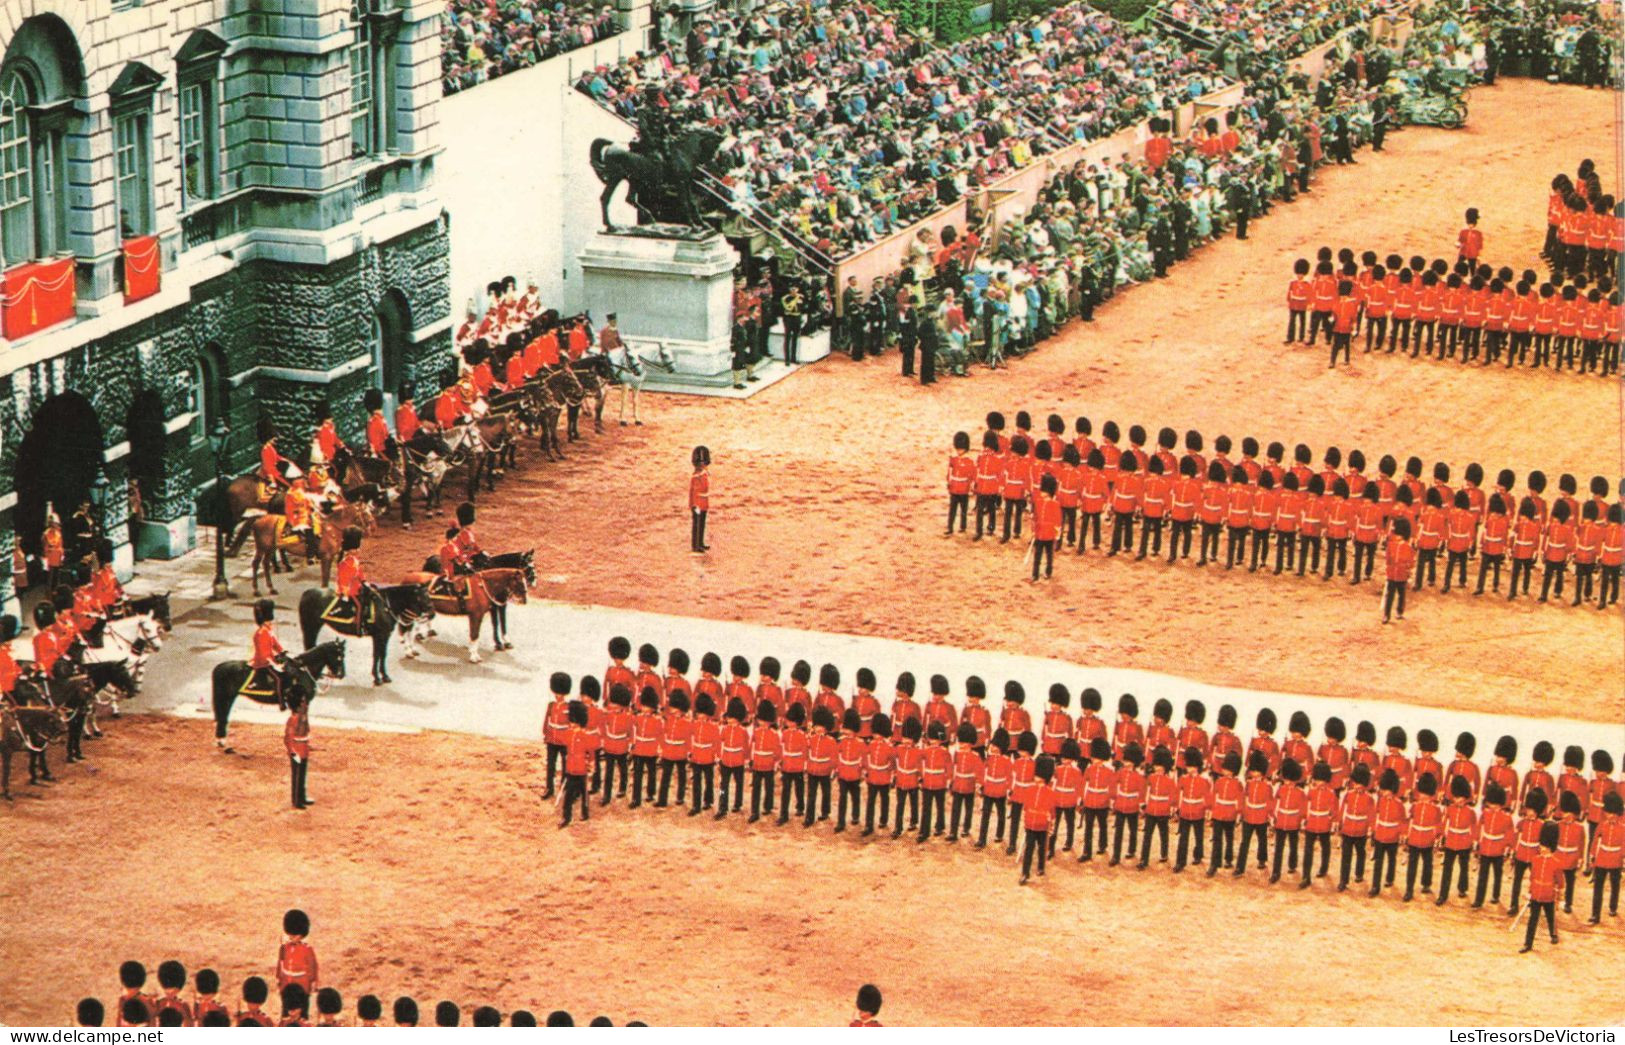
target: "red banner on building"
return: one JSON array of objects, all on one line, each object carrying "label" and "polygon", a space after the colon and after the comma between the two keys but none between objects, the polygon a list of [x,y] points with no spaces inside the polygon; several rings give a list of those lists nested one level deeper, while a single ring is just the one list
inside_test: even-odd
[{"label": "red banner on building", "polygon": [[141,300],[157,293],[160,288],[160,263],[159,242],[157,236],[146,236],[123,241],[124,299],[126,304]]},{"label": "red banner on building", "polygon": [[23,265],[6,271],[0,279],[0,330],[6,339],[16,340],[74,317],[76,296],[75,281],[75,258],[64,258],[59,260]]}]

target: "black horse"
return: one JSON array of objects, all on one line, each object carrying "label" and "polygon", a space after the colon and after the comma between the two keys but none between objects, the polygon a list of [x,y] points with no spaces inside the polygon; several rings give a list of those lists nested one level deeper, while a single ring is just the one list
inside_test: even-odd
[{"label": "black horse", "polygon": [[710,128],[694,128],[672,138],[665,162],[601,138],[593,140],[590,146],[590,165],[605,187],[600,199],[604,227],[615,228],[609,217],[609,203],[616,189],[624,182],[630,182],[629,200],[639,212],[639,225],[655,221],[700,227],[702,221],[694,196],[694,180],[700,168],[714,157],[724,139],[720,133]]},{"label": "black horse", "polygon": [[[290,668],[287,683],[306,703],[316,695],[320,680],[345,678],[345,641],[340,639],[326,642],[288,658]],[[212,702],[216,726],[216,745],[223,753],[231,753],[233,749],[226,744],[227,726],[230,712],[251,670],[246,661],[234,660],[217,664],[212,673]],[[254,702],[267,704],[276,703],[273,697],[249,696]],[[293,694],[284,693],[285,699]]]},{"label": "black horse", "polygon": [[67,728],[66,713],[56,708],[22,707],[0,709],[0,798],[8,802],[12,800],[9,784],[12,756],[18,752],[27,752],[29,757],[30,785],[53,779],[45,763],[45,753],[50,742],[61,735]]},{"label": "black horse", "polygon": [[[414,625],[433,616],[433,607],[426,587],[420,583],[389,586],[363,586],[361,613],[356,622],[340,626],[324,619],[323,615],[334,595],[328,589],[307,589],[299,599],[298,612],[304,648],[308,650],[315,646],[321,630],[325,626],[342,635],[353,637],[370,637],[372,641],[372,677],[374,686],[392,682],[387,670],[387,655],[392,634],[397,630],[406,637]],[[413,655],[409,646],[408,657]]]}]

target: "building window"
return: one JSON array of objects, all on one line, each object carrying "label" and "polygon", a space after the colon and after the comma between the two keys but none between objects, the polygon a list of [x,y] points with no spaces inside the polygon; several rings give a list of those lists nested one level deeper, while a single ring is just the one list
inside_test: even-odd
[{"label": "building window", "polygon": [[351,77],[351,113],[352,157],[372,156],[377,150],[378,137],[375,131],[377,70],[370,18],[371,0],[359,0],[352,5],[353,39],[349,51],[349,61]]},{"label": "building window", "polygon": [[205,440],[220,422],[227,420],[227,405],[229,397],[229,387],[225,375],[224,357],[219,347],[213,342],[201,350],[193,370],[192,409],[194,416],[191,427],[192,441]]},{"label": "building window", "polygon": [[149,118],[146,112],[133,112],[114,118],[115,162],[120,235],[123,240],[146,235],[151,232],[151,191],[148,162]]},{"label": "building window", "polygon": [[213,147],[213,129],[212,82],[200,81],[183,85],[180,92],[183,206],[193,201],[209,199],[215,195],[215,155]]},{"label": "building window", "polygon": [[19,74],[11,72],[0,85],[0,238],[3,242],[5,263],[9,265],[31,260],[34,256],[32,181],[32,149],[29,139],[26,109],[28,103],[27,84]]}]

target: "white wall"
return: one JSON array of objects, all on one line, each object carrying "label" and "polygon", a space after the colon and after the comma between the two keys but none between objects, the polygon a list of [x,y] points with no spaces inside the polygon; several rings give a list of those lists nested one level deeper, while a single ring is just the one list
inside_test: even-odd
[{"label": "white wall", "polygon": [[[632,129],[573,90],[572,83],[580,70],[614,62],[622,52],[636,50],[636,32],[623,34],[443,99],[439,132],[445,150],[437,165],[439,197],[451,215],[451,272],[453,312],[459,323],[468,297],[483,303],[485,283],[511,273],[522,282],[534,274],[546,303],[567,312],[582,307],[581,272],[574,256],[599,224],[599,184],[588,163],[588,146],[594,136],[629,141]],[[631,210],[617,200],[616,221],[631,223]]]}]

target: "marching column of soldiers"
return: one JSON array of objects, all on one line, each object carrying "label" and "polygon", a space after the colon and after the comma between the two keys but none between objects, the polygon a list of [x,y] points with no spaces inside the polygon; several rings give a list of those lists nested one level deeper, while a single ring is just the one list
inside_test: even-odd
[{"label": "marching column of soldiers", "polygon": [[1022,410],[1009,434],[1002,413],[991,412],[974,458],[968,432],[956,432],[946,466],[948,509],[945,537],[973,530],[972,540],[1020,541],[1031,514],[1031,580],[1050,577],[1056,550],[1178,562],[1196,556],[1196,565],[1319,576],[1324,581],[1346,576],[1352,586],[1373,578],[1379,545],[1384,549],[1384,620],[1405,614],[1405,593],[1440,583],[1442,592],[1468,588],[1470,559],[1478,558],[1473,595],[1500,594],[1505,566],[1507,601],[1530,595],[1536,562],[1542,566],[1538,602],[1562,601],[1568,586],[1572,607],[1590,601],[1601,611],[1617,604],[1625,544],[1625,479],[1611,501],[1609,479],[1594,475],[1581,502],[1577,477],[1564,473],[1550,502],[1545,472],[1528,472],[1521,494],[1514,471],[1503,468],[1487,491],[1483,466],[1470,462],[1456,485],[1450,464],[1434,463],[1428,483],[1421,458],[1384,455],[1370,476],[1363,451],[1327,447],[1317,470],[1310,446],[1297,443],[1289,465],[1284,444],[1243,438],[1238,459],[1230,436],[1215,437],[1209,459],[1203,434],[1188,430],[1181,453],[1175,429],[1162,427],[1152,449],[1142,426],[1130,426],[1125,447],[1116,421],[1105,421],[1097,439],[1090,419],[1078,417],[1070,434],[1060,414],[1049,414],[1044,434],[1033,432],[1031,415]]},{"label": "marching column of soldiers", "polygon": [[954,704],[946,676],[931,675],[923,704],[913,674],[901,673],[886,711],[872,670],[859,668],[851,696],[841,695],[841,671],[827,663],[815,675],[807,660],[795,662],[786,680],[776,657],[750,661],[706,652],[691,682],[689,653],[673,648],[662,673],[658,649],[615,637],[604,678],[553,673],[543,730],[547,756],[545,799],[553,798],[563,771],[562,821],[629,795],[628,809],[649,807],[809,829],[834,819],[833,833],[959,843],[1020,856],[1023,884],[1062,851],[1115,866],[1128,859],[1140,870],[1169,861],[1172,835],[1175,874],[1206,864],[1206,876],[1246,876],[1252,861],[1272,885],[1289,876],[1301,890],[1330,875],[1332,849],[1338,848],[1337,891],[1367,884],[1372,897],[1393,886],[1403,845],[1407,901],[1431,893],[1438,907],[1470,896],[1472,908],[1500,907],[1504,891],[1513,916],[1529,905],[1528,950],[1541,911],[1555,943],[1554,904],[1571,913],[1580,876],[1592,878],[1591,925],[1617,915],[1620,869],[1625,850],[1625,781],[1615,779],[1611,752],[1585,749],[1569,745],[1554,776],[1555,747],[1541,740],[1520,773],[1516,738],[1502,736],[1482,766],[1474,733],[1460,732],[1447,762],[1435,732],[1390,727],[1380,749],[1374,723],[1358,721],[1351,748],[1343,719],[1326,718],[1315,746],[1308,714],[1293,711],[1282,738],[1274,710],[1260,709],[1250,738],[1237,733],[1237,709],[1222,705],[1210,735],[1205,704],[1190,699],[1178,724],[1171,701],[1158,699],[1146,724],[1133,694],[1120,696],[1113,721],[1103,717],[1101,693],[1084,688],[1076,719],[1068,686],[1051,685],[1046,709],[1035,724],[1022,683],[1005,682],[999,709],[986,707],[987,685],[972,675]]}]

